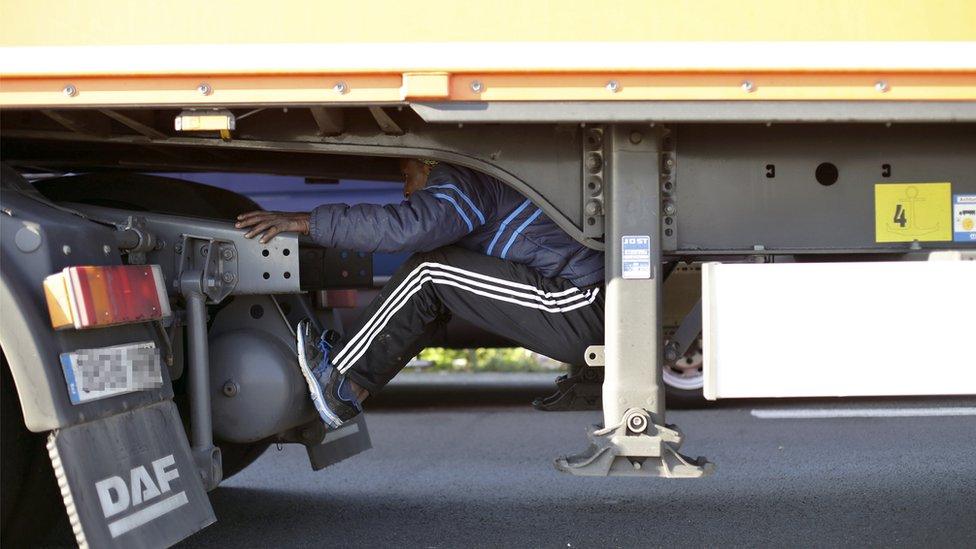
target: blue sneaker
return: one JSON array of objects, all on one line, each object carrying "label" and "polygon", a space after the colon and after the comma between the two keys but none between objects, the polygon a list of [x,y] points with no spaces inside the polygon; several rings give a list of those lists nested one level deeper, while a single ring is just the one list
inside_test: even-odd
[{"label": "blue sneaker", "polygon": [[329,352],[332,346],[326,339],[324,334],[319,334],[308,319],[301,320],[296,328],[299,367],[307,383],[313,404],[323,422],[331,428],[336,429],[360,413],[362,409],[345,378],[329,361]]}]

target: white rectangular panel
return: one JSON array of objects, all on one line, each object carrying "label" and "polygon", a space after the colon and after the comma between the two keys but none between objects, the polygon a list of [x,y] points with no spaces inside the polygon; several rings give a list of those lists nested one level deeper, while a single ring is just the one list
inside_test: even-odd
[{"label": "white rectangular panel", "polygon": [[976,261],[738,264],[703,264],[703,323],[705,398],[919,395],[976,394]]}]

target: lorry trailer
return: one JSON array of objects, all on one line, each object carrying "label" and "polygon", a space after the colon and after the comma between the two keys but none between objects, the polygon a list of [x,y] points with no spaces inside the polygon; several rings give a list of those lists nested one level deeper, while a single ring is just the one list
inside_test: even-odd
[{"label": "lorry trailer", "polygon": [[[227,2],[146,4],[95,0],[67,5],[44,2],[5,3],[0,61],[0,224],[4,542],[64,505],[79,546],[169,546],[216,520],[206,494],[274,444],[303,444],[315,470],[354,456],[371,446],[365,418],[329,431],[315,417],[295,362],[294,327],[303,317],[337,330],[351,291],[373,286],[372,255],[319,247],[291,233],[261,245],[233,227],[234,215],[257,207],[247,196],[177,175],[199,173],[293,175],[312,185],[335,180],[396,181],[398,158],[428,158],[481,171],[520,191],[573,238],[606,254],[606,344],[587,348],[577,382],[602,368],[602,424],[591,428],[582,452],[556,458],[555,468],[572,475],[697,478],[715,471],[708,459],[681,455],[682,430],[666,421],[665,378],[673,386],[699,369],[705,398],[976,394],[975,281],[976,271],[976,7],[966,1],[929,2],[815,2],[798,14],[781,2],[755,0],[690,11],[682,4],[622,2],[610,11],[582,2],[460,9],[446,2],[307,5],[286,0],[275,7]],[[669,279],[680,307],[662,308]],[[947,351],[936,374],[924,365]]]}]

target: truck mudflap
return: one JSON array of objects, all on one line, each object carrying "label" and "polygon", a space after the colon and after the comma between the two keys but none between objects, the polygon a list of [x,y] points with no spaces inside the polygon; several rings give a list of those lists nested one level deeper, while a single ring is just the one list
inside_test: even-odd
[{"label": "truck mudflap", "polygon": [[48,440],[48,449],[73,531],[80,547],[158,547],[172,545],[215,521],[215,516],[190,453],[189,446],[175,404],[168,400],[103,419],[53,431]]},{"label": "truck mudflap", "polygon": [[327,431],[319,444],[307,446],[307,452],[312,468],[317,471],[363,452],[371,448],[371,439],[366,424],[364,414],[360,414],[354,419],[346,423],[338,429]]}]

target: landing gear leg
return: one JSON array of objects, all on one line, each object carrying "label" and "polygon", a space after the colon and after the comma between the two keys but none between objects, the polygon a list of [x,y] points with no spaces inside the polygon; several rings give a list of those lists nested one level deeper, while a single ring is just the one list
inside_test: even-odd
[{"label": "landing gear leg", "polygon": [[[645,127],[613,126],[607,133],[606,149],[609,153],[605,187],[607,196],[606,272],[607,276],[605,359],[605,379],[603,387],[604,426],[590,431],[590,448],[582,454],[556,459],[556,469],[576,475],[587,476],[627,475],[632,476],[698,477],[711,473],[714,467],[703,458],[691,459],[677,453],[683,438],[678,428],[666,424],[662,379],[661,332],[660,319],[662,291],[659,170],[660,134]],[[586,355],[597,355],[598,349],[591,348]]]}]

